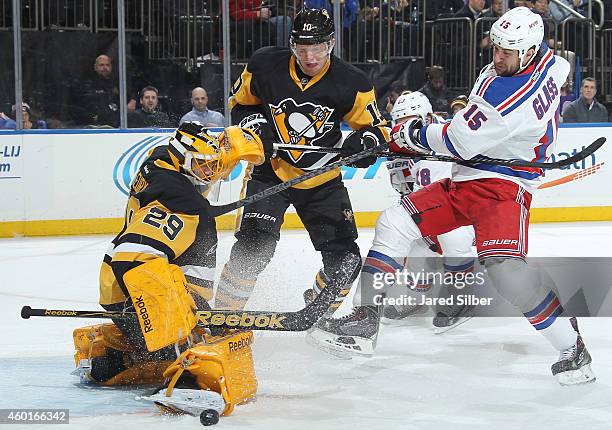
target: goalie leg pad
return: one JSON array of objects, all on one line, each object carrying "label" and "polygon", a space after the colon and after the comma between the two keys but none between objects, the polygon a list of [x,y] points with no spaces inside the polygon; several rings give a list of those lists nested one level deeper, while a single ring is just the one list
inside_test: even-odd
[{"label": "goalie leg pad", "polygon": [[75,363],[77,367],[74,373],[81,377],[81,382],[92,382],[106,386],[129,385],[144,385],[163,382],[163,372],[172,361],[150,361],[135,363],[130,359],[130,354],[133,350],[126,337],[114,324],[109,323],[77,328],[73,332],[73,339],[75,347]]},{"label": "goalie leg pad", "polygon": [[[228,415],[232,412],[235,405],[242,403],[254,397],[257,390],[257,383],[251,349],[251,345],[254,339],[252,331],[233,332],[227,336],[216,338],[212,338],[206,343],[199,344],[183,352],[167,369],[163,375],[171,380],[165,392],[166,397],[172,397],[173,389],[180,386],[179,380],[186,372],[194,379],[196,384],[200,389],[214,391],[220,394],[225,402],[224,415]],[[170,399],[167,403],[173,403]]]},{"label": "goalie leg pad", "polygon": [[130,294],[146,344],[148,351],[156,351],[171,344],[184,341],[196,325],[196,319],[194,314],[195,302],[186,287],[187,282],[183,273],[179,267],[168,263],[165,259],[157,258],[140,265],[128,271],[123,277],[124,282]]}]

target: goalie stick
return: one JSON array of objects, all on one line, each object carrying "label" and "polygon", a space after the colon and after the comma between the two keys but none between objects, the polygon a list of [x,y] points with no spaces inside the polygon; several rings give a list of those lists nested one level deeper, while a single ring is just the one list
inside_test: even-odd
[{"label": "goalie stick", "polygon": [[[290,312],[212,310],[198,310],[196,314],[199,326],[208,327],[213,326],[225,328],[241,328],[255,330],[286,331],[305,331],[312,327],[328,309],[340,291],[339,287],[328,285],[310,304],[298,311]],[[311,178],[369,156],[379,151],[389,149],[386,143],[340,159],[320,168],[308,172],[303,175],[264,190],[261,192],[229,204],[211,207],[211,213],[216,217],[273,195]],[[135,316],[136,312],[71,310],[32,308],[24,305],[20,313],[23,320],[34,316],[45,317],[100,318],[123,318]]]},{"label": "goalie stick", "polygon": [[[197,325],[203,327],[236,328],[254,330],[281,331],[305,331],[311,328],[329,308],[339,292],[341,288],[328,284],[311,303],[298,311],[288,312],[224,310],[213,309],[196,311]],[[134,312],[73,310],[34,308],[23,306],[21,310],[21,318],[26,319],[33,317],[87,318],[106,318],[117,319],[132,318],[138,314]]]},{"label": "goalie stick", "polygon": [[[606,138],[601,136],[581,151],[565,159],[552,162],[538,162],[514,159],[515,160],[483,157],[476,157],[471,159],[465,160],[450,156],[434,154],[430,155],[424,154],[400,154],[391,152],[387,152],[388,146],[384,147],[379,146],[375,152],[377,156],[391,158],[418,158],[422,160],[452,162],[467,166],[472,166],[482,164],[519,167],[530,167],[546,169],[556,169],[570,165],[582,160],[591,155],[605,143]],[[342,154],[343,148],[331,148],[315,146],[276,144],[274,149],[281,150],[297,150],[317,152],[338,153]]]}]

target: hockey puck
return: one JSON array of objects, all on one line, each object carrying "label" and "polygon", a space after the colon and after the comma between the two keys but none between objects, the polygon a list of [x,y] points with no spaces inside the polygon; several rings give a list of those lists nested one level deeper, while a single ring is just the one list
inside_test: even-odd
[{"label": "hockey puck", "polygon": [[209,426],[217,424],[219,421],[219,413],[216,411],[212,409],[208,409],[203,411],[200,415],[200,421],[203,426]]}]

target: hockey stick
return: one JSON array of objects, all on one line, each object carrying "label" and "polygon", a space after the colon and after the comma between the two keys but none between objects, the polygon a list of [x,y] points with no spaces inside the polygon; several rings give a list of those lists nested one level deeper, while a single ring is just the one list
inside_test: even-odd
[{"label": "hockey stick", "polygon": [[598,172],[605,162],[602,162],[598,164],[579,171],[575,173],[544,183],[538,186],[538,189],[544,189],[549,188],[571,182],[575,180],[583,178],[589,176]]},{"label": "hockey stick", "polygon": [[[376,156],[391,158],[418,158],[422,160],[452,162],[467,166],[472,166],[482,164],[505,166],[524,167],[530,167],[546,169],[556,169],[570,165],[582,160],[591,155],[605,143],[606,137],[600,137],[581,151],[566,159],[553,162],[536,162],[517,159],[513,160],[483,157],[478,157],[467,160],[463,160],[455,157],[435,154],[431,155],[421,154],[401,154],[390,152],[386,152],[386,148],[377,147]],[[338,153],[342,153],[342,148],[330,148],[314,146],[276,144],[274,149],[283,150],[297,150],[319,152]]]},{"label": "hockey stick", "polygon": [[[237,328],[255,330],[280,331],[305,331],[312,327],[328,309],[340,291],[339,287],[327,285],[312,302],[300,310],[292,312],[250,311],[216,310],[216,309],[196,311],[197,325],[203,327]],[[71,310],[30,308],[30,306],[23,306],[21,310],[21,318],[26,319],[33,317],[88,318],[103,318],[120,319],[137,317],[137,312],[103,311]]]},{"label": "hockey stick", "polygon": [[[376,147],[368,149],[344,158],[314,170],[308,172],[302,175],[264,190],[260,192],[237,201],[225,205],[215,206],[211,206],[211,214],[215,217],[231,212],[239,208],[261,200],[278,193],[314,177],[343,166],[351,164],[354,162],[369,156],[378,154],[379,151],[388,149],[388,144],[384,143]],[[282,145],[295,147],[304,150],[304,145]],[[329,152],[341,152],[339,151],[326,151]],[[323,148],[326,149],[334,149],[332,148]]]}]

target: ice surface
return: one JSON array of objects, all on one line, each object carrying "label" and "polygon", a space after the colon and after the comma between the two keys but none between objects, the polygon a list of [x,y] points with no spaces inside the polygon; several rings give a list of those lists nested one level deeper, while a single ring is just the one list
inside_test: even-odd
[{"label": "ice surface", "polygon": [[[221,419],[217,427],[229,429],[483,429],[612,429],[612,318],[582,318],[579,325],[594,360],[593,367],[599,380],[591,385],[561,388],[549,373],[557,353],[521,318],[481,318],[473,319],[444,335],[433,335],[425,319],[414,325],[383,325],[375,358],[340,360],[306,345],[303,334],[259,333],[253,347],[259,384],[257,400],[236,408],[232,415]],[[73,368],[71,330],[96,320],[36,318],[22,320],[18,313],[24,304],[34,307],[97,309],[98,269],[110,236],[86,236],[80,237],[0,239],[0,344],[0,408],[70,408],[70,428],[96,429],[141,428],[202,428],[197,417],[161,417],[152,406],[133,400],[139,391],[117,389],[90,389],[78,385],[78,378],[68,374]],[[302,291],[310,285],[321,262],[303,231],[288,231],[283,234],[272,263],[261,276],[248,308],[294,310],[302,306]],[[537,224],[530,227],[530,256],[612,256],[612,223]],[[221,232],[218,255],[219,267],[225,262],[234,239],[230,233]],[[373,231],[361,228],[359,242],[363,255],[368,251]]]}]

